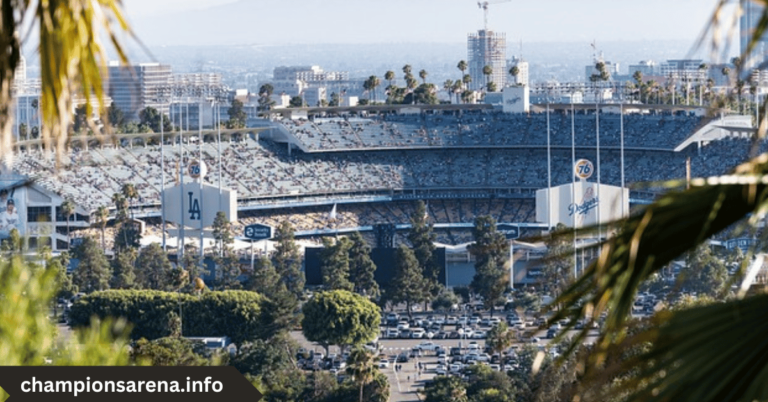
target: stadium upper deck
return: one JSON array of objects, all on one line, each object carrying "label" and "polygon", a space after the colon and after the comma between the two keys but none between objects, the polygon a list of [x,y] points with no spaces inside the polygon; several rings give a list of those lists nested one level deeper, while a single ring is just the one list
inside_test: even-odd
[{"label": "stadium upper deck", "polygon": [[[369,197],[373,194],[407,194],[417,196],[418,192],[468,192],[476,195],[493,194],[498,197],[518,195],[532,197],[534,190],[547,186],[547,153],[545,147],[468,149],[435,149],[310,153],[294,152],[290,156],[284,145],[248,136],[222,143],[222,186],[237,190],[241,205],[291,203],[307,198]],[[134,183],[140,197],[133,205],[155,207],[159,205],[161,182],[160,145],[73,149],[66,165],[57,171],[52,154],[34,150],[19,152],[13,165],[17,172],[37,178],[40,184],[90,210],[103,206],[112,206],[111,196],[126,182]],[[685,159],[691,156],[693,176],[720,175],[747,157],[750,141],[732,139],[713,142],[699,150],[689,148],[681,153],[668,150],[627,150],[625,164],[627,184],[685,177]],[[569,147],[552,149],[552,185],[562,184],[571,181],[571,151]],[[618,185],[620,181],[620,152],[603,146],[601,150],[602,182]],[[209,168],[207,183],[217,185],[219,176],[217,143],[204,142],[202,156]],[[168,143],[165,147],[166,186],[174,185],[179,159],[179,145]],[[578,143],[577,158],[596,159],[592,142]],[[184,161],[198,158],[198,144],[185,143],[183,147]],[[647,122],[641,120],[636,123],[641,128],[628,127],[639,132]],[[588,138],[589,132],[581,132],[579,138]]]},{"label": "stadium upper deck", "polygon": [[[282,119],[278,123],[285,128],[291,141],[306,153],[381,149],[476,148],[539,148],[547,145],[547,115],[543,113],[517,114],[483,111],[475,111],[470,113],[461,113],[405,115],[390,114],[378,115],[369,118],[347,117],[300,119],[296,120]],[[673,150],[708,120],[682,112],[675,113],[667,112],[662,114],[624,114],[624,139],[626,149],[652,149]],[[576,143],[581,146],[596,144],[597,121],[594,111],[582,110],[576,113],[575,123]],[[551,142],[552,147],[571,147],[571,117],[560,110],[550,114]],[[620,115],[611,113],[601,113],[599,123],[601,147],[616,148],[620,146]]]}]

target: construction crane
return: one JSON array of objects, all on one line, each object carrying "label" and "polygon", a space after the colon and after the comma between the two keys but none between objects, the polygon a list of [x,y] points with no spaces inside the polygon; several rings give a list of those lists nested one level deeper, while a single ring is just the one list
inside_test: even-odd
[{"label": "construction crane", "polygon": [[489,5],[494,4],[504,3],[512,1],[513,0],[492,0],[490,1],[484,1],[482,2],[478,1],[477,4],[479,8],[483,9],[484,13],[484,30],[487,31],[488,29],[488,15]]}]

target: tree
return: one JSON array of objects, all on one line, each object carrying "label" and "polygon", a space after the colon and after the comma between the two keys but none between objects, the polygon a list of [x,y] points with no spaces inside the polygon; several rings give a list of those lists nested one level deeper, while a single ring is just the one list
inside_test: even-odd
[{"label": "tree", "polygon": [[510,68],[508,72],[513,77],[513,81],[517,86],[518,82],[517,78],[520,72],[520,70],[518,66],[516,65]]},{"label": "tree", "polygon": [[304,107],[304,102],[302,97],[297,95],[298,96],[294,96],[290,99],[289,106],[290,107],[295,108],[299,108]]},{"label": "tree", "polygon": [[265,315],[269,317],[264,321],[270,324],[266,325],[269,333],[278,333],[284,330],[294,327],[297,322],[297,316],[296,311],[300,302],[295,295],[288,291],[285,285],[281,280],[270,259],[266,257],[261,257],[256,263],[254,270],[246,282],[246,288],[250,290],[269,297],[265,304]]},{"label": "tree", "polygon": [[378,298],[380,293],[379,287],[374,277],[377,267],[370,257],[371,249],[359,232],[355,232],[350,236],[351,244],[349,251],[349,263],[350,281],[352,282],[354,292],[370,298]]},{"label": "tree", "polygon": [[325,347],[327,356],[329,345],[360,345],[372,341],[379,334],[379,325],[381,320],[379,307],[362,296],[343,290],[317,292],[314,297],[305,303],[302,308],[303,318],[301,323],[304,336],[310,341],[317,342]]},{"label": "tree", "polygon": [[258,106],[258,110],[263,111],[267,111],[271,109],[271,106],[275,103],[270,98],[274,91],[274,87],[270,84],[265,84],[260,87],[259,92]]},{"label": "tree", "polygon": [[484,306],[490,310],[492,317],[494,310],[494,306],[504,292],[509,283],[508,263],[509,245],[505,237],[496,230],[496,222],[491,216],[480,216],[475,219],[472,235],[475,241],[468,247],[468,251],[476,258],[475,267],[475,274],[470,286],[477,293],[483,297]]},{"label": "tree", "polygon": [[497,91],[497,87],[495,83],[491,81],[487,85],[487,91],[490,92],[495,92]]},{"label": "tree", "polygon": [[450,79],[447,79],[443,84],[443,89],[445,90],[448,95],[449,101],[451,100],[453,91],[454,81]]},{"label": "tree", "polygon": [[458,62],[457,67],[461,72],[462,77],[466,76],[465,75],[465,71],[468,69],[468,65],[466,61],[464,60],[462,60]]},{"label": "tree", "polygon": [[119,128],[125,126],[125,119],[123,111],[116,106],[113,101],[107,109],[107,123],[114,128]]},{"label": "tree", "polygon": [[247,115],[244,109],[244,106],[242,102],[234,98],[228,112],[229,119],[227,125],[228,128],[242,128],[246,127]]},{"label": "tree", "polygon": [[178,273],[174,273],[175,269],[172,266],[161,246],[156,243],[152,243],[141,250],[135,262],[136,270],[136,283],[141,287],[146,289],[161,290],[176,290],[177,288],[174,283],[174,279]]},{"label": "tree", "polygon": [[428,220],[429,216],[424,201],[418,201],[414,210],[410,217],[411,228],[408,233],[408,239],[413,247],[413,251],[423,275],[425,288],[424,293],[425,297],[423,302],[427,303],[437,295],[441,288],[438,280],[439,268],[434,256],[436,248],[434,244],[436,240],[436,236],[433,231],[433,226]]},{"label": "tree", "polygon": [[110,284],[110,287],[114,289],[132,289],[136,284],[136,275],[134,266],[137,257],[137,253],[135,249],[127,248],[117,253],[112,263],[112,276]]},{"label": "tree", "polygon": [[75,203],[71,199],[67,199],[62,202],[60,208],[62,214],[66,221],[67,239],[67,250],[69,250],[69,244],[71,243],[70,234],[70,226],[69,224],[71,216],[75,213]]},{"label": "tree", "polygon": [[712,297],[716,297],[722,294],[727,282],[728,271],[723,261],[713,255],[708,246],[702,246],[687,254],[685,269],[681,270],[680,274],[683,288],[698,295],[706,295]]},{"label": "tree", "polygon": [[270,259],[266,257],[260,257],[256,262],[254,269],[246,284],[247,289],[265,295],[274,295],[279,291],[281,283],[279,275],[275,269]]},{"label": "tree", "polygon": [[86,236],[80,244],[73,251],[73,257],[79,261],[78,265],[73,275],[73,280],[80,290],[87,293],[109,288],[109,282],[111,275],[111,271],[103,250],[99,248],[96,242],[93,238]]},{"label": "tree", "polygon": [[[55,276],[56,289],[58,289],[55,295],[56,298],[70,299],[78,292],[78,288],[73,284],[73,276],[67,270],[70,261],[68,252],[63,252],[57,257],[50,256],[49,250],[46,250],[46,270],[53,273]],[[57,305],[58,303],[53,304]]]},{"label": "tree", "polygon": [[412,318],[412,311],[411,307],[413,303],[418,303],[424,300],[425,280],[421,269],[413,251],[404,245],[400,245],[396,253],[395,268],[395,272],[386,295],[388,300],[398,303],[406,303],[406,307],[409,318]]},{"label": "tree", "polygon": [[325,287],[330,290],[342,290],[353,291],[353,285],[349,280],[350,269],[349,252],[352,245],[351,241],[346,238],[338,238],[335,242],[329,238],[324,238],[323,241],[324,248],[321,254],[321,270]]},{"label": "tree", "polygon": [[466,386],[460,377],[450,376],[452,377],[441,376],[435,378],[432,383],[425,387],[425,402],[468,402]]},{"label": "tree", "polygon": [[359,398],[358,402],[364,402],[364,387],[373,380],[377,370],[375,363],[376,355],[364,348],[358,346],[352,350],[348,359],[347,374],[351,375],[353,379],[359,386]]},{"label": "tree", "polygon": [[431,306],[433,310],[438,311],[444,313],[447,319],[448,312],[459,304],[461,300],[459,296],[451,290],[450,290],[442,286],[441,290],[437,296],[432,302]]},{"label": "tree", "polygon": [[222,211],[218,211],[215,217],[212,226],[212,235],[217,242],[218,252],[219,256],[224,256],[225,252],[230,252],[229,248],[234,242],[234,236],[231,222],[227,219],[226,214]]},{"label": "tree", "polygon": [[489,83],[490,77],[493,73],[493,70],[491,66],[489,65],[485,65],[482,70],[482,72],[485,77],[486,83],[486,87]]},{"label": "tree", "polygon": [[488,333],[486,343],[494,353],[500,353],[512,346],[512,345],[516,340],[515,332],[510,329],[506,323],[502,322],[492,328]]},{"label": "tree", "polygon": [[210,365],[210,361],[199,354],[195,352],[194,342],[180,337],[166,337],[149,341],[145,338],[139,339],[131,349],[130,356],[133,361],[140,364],[148,364],[154,366],[206,366]]},{"label": "tree", "polygon": [[106,250],[105,236],[105,232],[109,216],[109,212],[106,206],[100,206],[94,214],[95,222],[100,229],[101,233],[101,237],[102,249]]},{"label": "tree", "polygon": [[[160,113],[157,109],[150,107],[146,107],[139,112],[140,126],[148,127],[153,132],[159,132],[163,131],[168,132],[172,131],[173,127],[170,120],[167,115]],[[162,125],[162,131],[161,128],[161,123]]]},{"label": "tree", "polygon": [[275,234],[275,242],[276,240],[275,252],[272,257],[272,262],[282,281],[290,292],[298,298],[302,295],[304,287],[305,279],[301,269],[302,260],[299,248],[294,239],[294,229],[290,222],[284,220],[277,228]]},{"label": "tree", "polygon": [[422,80],[422,83],[425,84],[426,84],[426,77],[428,76],[428,72],[424,69],[423,69],[419,71],[419,76]]}]

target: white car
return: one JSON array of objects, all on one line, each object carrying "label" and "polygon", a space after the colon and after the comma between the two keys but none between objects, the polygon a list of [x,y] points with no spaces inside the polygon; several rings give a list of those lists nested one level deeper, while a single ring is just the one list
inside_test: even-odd
[{"label": "white car", "polygon": [[427,350],[432,351],[433,351],[440,347],[436,344],[432,342],[427,341],[423,341],[425,342],[422,342],[416,346],[414,346],[420,350],[425,351]]},{"label": "white car", "polygon": [[381,368],[388,368],[389,366],[389,361],[385,359],[383,359],[379,361],[378,367]]},{"label": "white car", "polygon": [[470,342],[467,346],[469,350],[479,350],[480,348],[480,347],[478,343],[474,341]]},{"label": "white car", "polygon": [[487,327],[491,325],[491,321],[490,318],[484,318],[480,321],[480,325]]},{"label": "white car", "polygon": [[489,366],[492,370],[497,371],[501,371],[501,366],[497,364],[490,364]]},{"label": "white car", "polygon": [[397,326],[397,329],[400,330],[408,329],[410,328],[410,324],[406,321],[400,321]]},{"label": "white car", "polygon": [[449,367],[449,371],[453,373],[456,373],[461,371],[463,367],[463,365],[459,364],[451,364]]},{"label": "white car", "polygon": [[434,319],[433,324],[436,324],[441,325],[445,324],[445,319],[442,317],[438,317]]},{"label": "white car", "polygon": [[501,320],[497,317],[495,317],[490,319],[490,326],[495,326],[500,324],[501,322]]},{"label": "white car", "polygon": [[420,339],[425,337],[426,335],[426,331],[422,328],[414,328],[411,333],[411,337],[414,339]]},{"label": "white car", "polygon": [[504,372],[513,371],[515,369],[513,365],[505,364],[503,367]]},{"label": "white car", "polygon": [[447,371],[447,367],[443,364],[441,364],[437,366],[435,370],[436,375],[447,375],[448,369]]},{"label": "white car", "polygon": [[469,317],[465,316],[461,316],[458,320],[457,323],[460,324],[467,324],[469,321]]},{"label": "white car", "polygon": [[453,316],[449,316],[446,320],[446,324],[449,325],[455,325],[458,323],[458,319],[457,318]]},{"label": "white car", "polygon": [[399,330],[392,328],[389,329],[388,328],[386,334],[387,338],[398,338],[399,336]]},{"label": "white car", "polygon": [[485,331],[478,330],[478,331],[473,332],[472,337],[474,339],[484,339],[488,336],[487,335]]},{"label": "white car", "polygon": [[479,317],[471,317],[469,320],[469,324],[477,325],[478,324],[481,322],[481,318]]}]

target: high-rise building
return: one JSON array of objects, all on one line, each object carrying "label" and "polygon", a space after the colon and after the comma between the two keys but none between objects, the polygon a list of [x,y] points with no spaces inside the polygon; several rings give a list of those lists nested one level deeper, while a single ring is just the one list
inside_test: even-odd
[{"label": "high-rise building", "polygon": [[162,65],[158,63],[148,63],[131,66],[109,65],[109,78],[106,85],[108,93],[114,103],[123,113],[127,120],[138,120],[140,111],[147,107],[152,107],[165,114],[169,112],[172,78],[172,70],[170,65]]},{"label": "high-rise building", "polygon": [[[506,66],[506,37],[505,33],[498,33],[488,30],[479,30],[476,34],[472,33],[468,35],[468,54],[469,74],[472,80],[470,84],[470,89],[477,90],[486,87],[486,80],[494,83],[499,90],[505,86],[508,73]],[[483,74],[484,66],[489,66],[492,70],[492,74],[487,77]]]},{"label": "high-rise building", "polygon": [[[743,8],[740,20],[740,52],[744,54],[753,35],[754,31],[760,20],[765,7],[754,0],[747,0],[740,3]],[[759,40],[747,59],[744,60],[743,67],[747,69],[756,68],[768,60],[768,32]]]},{"label": "high-rise building", "polygon": [[506,71],[509,72],[512,67],[518,67],[518,73],[516,77],[510,77],[510,84],[517,85],[529,86],[529,66],[528,62],[521,57],[513,56],[512,59],[508,60],[507,65]]},{"label": "high-rise building", "polygon": [[16,68],[14,74],[14,84],[18,86],[23,86],[27,79],[27,69],[26,60],[24,56],[22,55]]},{"label": "high-rise building", "polygon": [[641,72],[643,77],[654,76],[659,74],[659,70],[658,66],[654,61],[650,60],[645,60],[638,63],[629,66],[629,75],[631,79],[637,71]]}]

